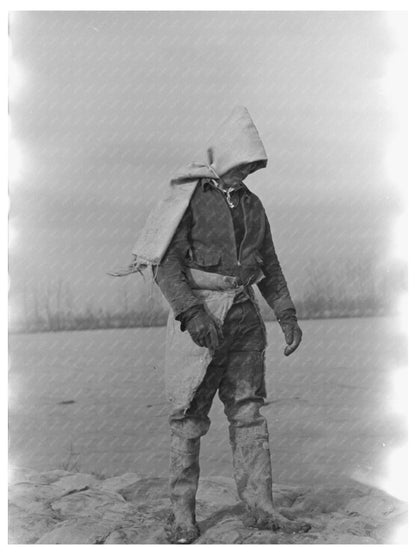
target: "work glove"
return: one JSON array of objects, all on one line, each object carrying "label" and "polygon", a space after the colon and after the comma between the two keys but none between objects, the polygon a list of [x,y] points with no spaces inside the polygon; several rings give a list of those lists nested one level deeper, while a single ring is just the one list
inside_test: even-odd
[{"label": "work glove", "polygon": [[220,326],[205,310],[203,306],[199,306],[197,310],[193,310],[191,315],[184,322],[182,319],[182,324],[189,333],[193,341],[198,345],[202,347],[207,347],[208,349],[213,351],[217,349],[220,343],[223,339],[223,334]]},{"label": "work glove", "polygon": [[289,309],[284,311],[281,316],[278,320],[280,324],[285,337],[286,345],[284,351],[284,355],[288,356],[296,350],[301,342],[302,338],[302,331],[298,325],[296,315],[294,309]]}]

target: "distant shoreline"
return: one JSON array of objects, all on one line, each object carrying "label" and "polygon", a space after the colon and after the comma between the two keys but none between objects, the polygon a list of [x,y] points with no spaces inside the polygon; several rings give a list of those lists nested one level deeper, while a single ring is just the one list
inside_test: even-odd
[{"label": "distant shoreline", "polygon": [[[54,329],[33,329],[29,330],[21,329],[9,329],[9,335],[29,335],[47,333],[53,333],[75,331],[79,332],[84,331],[98,331],[117,330],[136,329],[159,328],[166,326],[166,321],[165,323],[136,325],[112,326],[105,327],[100,325],[89,327],[73,327]],[[359,319],[384,318],[398,316],[393,313],[383,312],[385,313],[355,315],[355,314],[322,316],[300,317],[297,319],[300,321],[323,320]],[[264,322],[276,322],[275,318],[264,318]]]}]

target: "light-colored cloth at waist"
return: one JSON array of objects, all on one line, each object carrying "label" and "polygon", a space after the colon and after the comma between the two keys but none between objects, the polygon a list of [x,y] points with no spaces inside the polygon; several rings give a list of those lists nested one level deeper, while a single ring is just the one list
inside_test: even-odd
[{"label": "light-colored cloth at waist", "polygon": [[194,294],[198,290],[223,291],[232,290],[236,291],[233,299],[234,304],[248,300],[254,297],[251,286],[264,278],[263,272],[259,269],[247,285],[240,285],[237,277],[224,275],[216,273],[203,271],[191,268],[187,268],[186,273],[187,278]]}]

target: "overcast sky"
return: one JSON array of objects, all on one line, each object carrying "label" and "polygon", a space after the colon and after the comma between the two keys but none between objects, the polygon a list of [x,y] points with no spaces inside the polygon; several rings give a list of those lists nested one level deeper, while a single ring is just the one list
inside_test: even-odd
[{"label": "overcast sky", "polygon": [[13,300],[21,300],[22,292],[63,278],[82,302],[89,300],[104,306],[116,298],[122,281],[105,276],[107,270],[128,264],[132,247],[148,212],[167,186],[171,172],[188,161],[206,161],[206,140],[236,104],[245,105],[253,117],[269,157],[268,167],[247,178],[246,183],[262,199],[271,222],[276,248],[293,294],[301,296],[312,265],[333,273],[347,261],[382,257],[388,242],[392,218],[402,207],[396,190],[387,179],[384,162],[386,148],[395,123],[381,90],[387,62],[396,47],[386,25],[386,14],[361,12],[28,12],[11,16],[10,32],[21,88],[10,100],[13,137],[18,140],[21,163],[10,182],[12,241],[10,263]]}]

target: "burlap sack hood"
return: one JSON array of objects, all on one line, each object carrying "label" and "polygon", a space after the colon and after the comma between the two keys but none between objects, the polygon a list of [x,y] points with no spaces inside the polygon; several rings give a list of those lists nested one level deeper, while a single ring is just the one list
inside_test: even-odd
[{"label": "burlap sack hood", "polygon": [[189,203],[199,179],[206,178],[216,181],[230,169],[243,164],[253,164],[252,172],[267,166],[267,156],[262,141],[247,109],[242,106],[236,106],[228,117],[222,123],[209,141],[207,150],[208,160],[207,164],[192,163],[179,169],[171,178],[166,196],[160,200],[150,214],[131,253],[137,256],[138,261],[144,267],[150,265],[159,265],[167,249],[181,219]]},{"label": "burlap sack hood", "polygon": [[242,164],[255,163],[252,172],[267,166],[267,156],[258,132],[247,109],[242,106],[236,106],[229,116],[219,127],[209,140],[208,145],[208,159],[209,165],[220,177],[233,168]]}]

